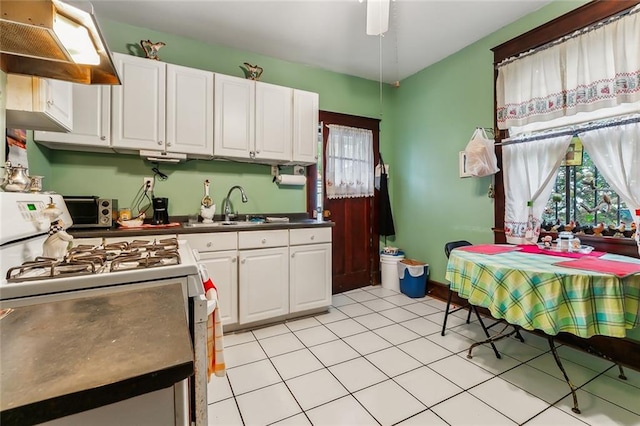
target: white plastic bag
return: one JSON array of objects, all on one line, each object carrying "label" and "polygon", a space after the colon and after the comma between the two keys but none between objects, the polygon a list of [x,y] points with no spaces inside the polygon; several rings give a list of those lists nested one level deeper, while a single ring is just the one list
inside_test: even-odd
[{"label": "white plastic bag", "polygon": [[476,177],[481,177],[494,174],[499,171],[497,164],[497,159],[494,150],[494,140],[488,138],[483,128],[476,128],[470,140],[465,149],[466,159],[466,168],[467,172]]}]

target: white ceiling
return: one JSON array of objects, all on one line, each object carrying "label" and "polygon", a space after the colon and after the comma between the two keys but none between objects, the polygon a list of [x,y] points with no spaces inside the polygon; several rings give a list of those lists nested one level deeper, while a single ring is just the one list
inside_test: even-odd
[{"label": "white ceiling", "polygon": [[242,50],[368,79],[379,81],[382,61],[382,80],[388,83],[401,80],[547,4],[550,0],[397,0],[391,2],[389,31],[383,37],[366,35],[366,1],[351,0],[201,0],[92,0],[98,20],[103,18]]}]

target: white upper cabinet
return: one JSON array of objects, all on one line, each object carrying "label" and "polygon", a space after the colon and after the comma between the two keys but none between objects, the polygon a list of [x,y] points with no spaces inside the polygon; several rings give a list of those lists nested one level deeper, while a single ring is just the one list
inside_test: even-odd
[{"label": "white upper cabinet", "polygon": [[34,131],[34,140],[51,148],[68,149],[76,150],[82,149],[98,151],[110,151],[111,97],[111,86],[96,85],[72,84],[73,102],[73,129],[70,133],[47,131]]},{"label": "white upper cabinet", "polygon": [[310,92],[299,91],[286,87],[229,76],[216,74],[215,79],[215,121],[214,156],[225,158],[271,164],[311,164],[316,162],[316,135],[318,120],[318,95]]},{"label": "white upper cabinet", "polygon": [[255,143],[254,158],[259,162],[273,160],[280,162],[286,162],[291,160],[292,126],[292,97],[293,89],[260,82],[256,82],[255,95],[256,99],[255,104]]},{"label": "white upper cabinet", "polygon": [[319,112],[319,94],[300,90],[293,90],[293,91],[293,155],[292,162],[300,165],[317,163],[318,159],[318,134]]},{"label": "white upper cabinet", "polygon": [[133,150],[164,150],[165,140],[165,92],[166,64],[158,61],[114,53],[114,60],[122,81],[122,85],[113,87],[112,112],[113,127],[112,142],[112,147]]},{"label": "white upper cabinet", "polygon": [[45,79],[43,82],[45,86],[44,91],[45,91],[46,105],[45,110],[57,121],[70,130],[73,128],[73,107],[72,84],[66,81]]},{"label": "white upper cabinet", "polygon": [[112,114],[113,124],[112,146],[117,149],[130,150],[147,150],[187,154],[196,157],[210,158],[213,154],[213,73],[201,70],[169,64],[153,60],[126,55],[114,54],[114,58],[123,82],[122,86],[114,86]]},{"label": "white upper cabinet", "polygon": [[21,128],[33,130],[70,131],[73,127],[73,108],[72,84],[66,81],[45,79],[36,77],[8,74],[6,89],[6,126],[10,128]]},{"label": "white upper cabinet", "polygon": [[215,74],[215,91],[214,122],[215,133],[214,140],[214,155],[218,157],[246,159],[252,158],[252,153],[255,142],[255,134],[254,130],[255,116],[254,100],[255,96],[255,85],[253,81],[230,76]]},{"label": "white upper cabinet", "polygon": [[213,153],[213,115],[214,73],[176,65],[167,64],[166,129],[166,151],[211,157]]}]

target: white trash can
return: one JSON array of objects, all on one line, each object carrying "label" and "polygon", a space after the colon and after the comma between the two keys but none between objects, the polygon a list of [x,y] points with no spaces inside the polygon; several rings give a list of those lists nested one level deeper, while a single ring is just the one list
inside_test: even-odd
[{"label": "white trash can", "polygon": [[398,263],[405,258],[404,251],[399,251],[395,254],[388,254],[382,253],[380,254],[381,282],[382,287],[388,289],[400,292],[400,285],[398,271]]}]

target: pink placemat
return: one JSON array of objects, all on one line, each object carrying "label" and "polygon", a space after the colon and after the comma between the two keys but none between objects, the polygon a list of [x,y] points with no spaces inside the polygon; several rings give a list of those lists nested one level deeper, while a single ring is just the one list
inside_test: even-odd
[{"label": "pink placemat", "polygon": [[518,245],[520,251],[525,253],[540,254],[562,257],[573,258],[579,259],[585,256],[600,257],[607,253],[598,251],[592,251],[589,253],[582,253],[564,252],[547,249],[542,249],[535,245]]},{"label": "pink placemat", "polygon": [[624,277],[633,274],[640,273],[640,264],[630,263],[625,262],[604,260],[592,257],[585,256],[577,260],[565,261],[555,263],[555,265],[570,268],[586,270],[590,271],[614,274],[620,277]]},{"label": "pink placemat", "polygon": [[458,248],[460,250],[476,253],[485,254],[498,254],[518,250],[517,246],[500,245],[484,244],[478,245],[466,246]]}]

